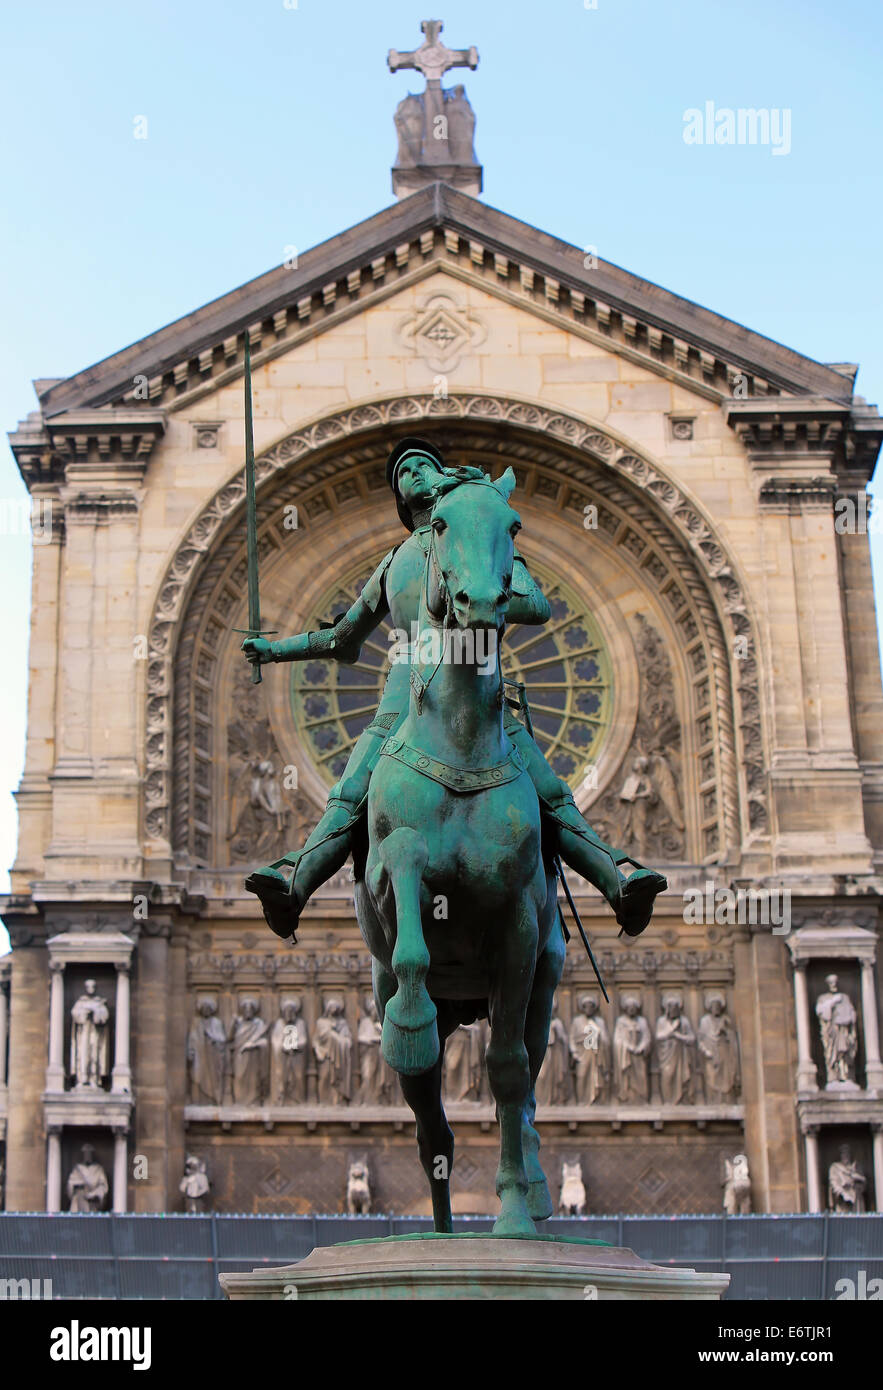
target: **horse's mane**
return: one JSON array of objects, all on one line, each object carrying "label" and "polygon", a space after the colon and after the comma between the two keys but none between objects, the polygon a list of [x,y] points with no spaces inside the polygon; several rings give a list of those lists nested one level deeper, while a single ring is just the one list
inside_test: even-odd
[{"label": "horse's mane", "polygon": [[[436,488],[436,502],[463,484],[478,484],[492,487],[503,497],[496,484],[484,470],[473,466],[464,465],[454,468],[446,468]],[[507,496],[503,499],[508,501]]]}]

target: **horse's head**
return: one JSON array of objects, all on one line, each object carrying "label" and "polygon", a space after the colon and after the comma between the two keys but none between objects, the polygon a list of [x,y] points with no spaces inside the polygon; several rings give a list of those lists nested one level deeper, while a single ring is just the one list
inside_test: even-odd
[{"label": "horse's head", "polygon": [[433,564],[430,568],[427,602],[430,612],[439,621],[448,614],[460,629],[501,629],[511,597],[515,537],[521,526],[520,518],[507,501],[517,482],[510,467],[497,482],[462,482],[443,494],[435,504],[431,516]]}]

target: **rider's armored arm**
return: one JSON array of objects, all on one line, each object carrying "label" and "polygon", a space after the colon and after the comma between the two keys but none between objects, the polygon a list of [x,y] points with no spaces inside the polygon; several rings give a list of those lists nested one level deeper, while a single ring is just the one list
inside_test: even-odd
[{"label": "rider's armored arm", "polygon": [[358,599],[332,626],[270,643],[270,651],[273,662],[307,660],[313,657],[326,657],[345,663],[353,663],[358,659],[363,641],[377,626],[388,611],[385,594],[385,575],[395,551],[390,551],[364,587]]},{"label": "rider's armored arm", "polygon": [[507,622],[534,625],[544,624],[551,617],[551,609],[544,594],[530,574],[524,560],[516,550],[513,567],[512,595],[506,615]]}]

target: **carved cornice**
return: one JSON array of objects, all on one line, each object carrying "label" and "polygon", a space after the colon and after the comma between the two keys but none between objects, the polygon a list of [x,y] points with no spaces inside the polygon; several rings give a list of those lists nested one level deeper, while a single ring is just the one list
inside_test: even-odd
[{"label": "carved cornice", "polygon": [[759,490],[759,501],[765,508],[792,511],[816,508],[830,511],[837,492],[837,480],[833,475],[829,477],[799,478],[774,477],[765,481]]},{"label": "carved cornice", "polygon": [[772,400],[732,399],[723,402],[724,417],[745,449],[752,466],[759,471],[782,468],[793,470],[801,461],[817,470],[821,463],[832,468],[855,471],[866,481],[873,470],[883,437],[883,423],[875,407],[869,406],[860,398],[848,401],[808,396]]},{"label": "carved cornice", "polygon": [[140,408],[135,401],[129,407],[74,411],[44,419],[35,411],[8,438],[23,478],[30,489],[42,484],[63,482],[128,483],[136,486],[141,482],[147,462],[157,441],[164,435],[166,423],[165,412],[154,408]]},{"label": "carved cornice", "polygon": [[61,492],[65,525],[69,527],[78,524],[106,524],[121,517],[137,516],[140,505],[140,493],[131,491],[109,492],[63,488]]},{"label": "carved cornice", "polygon": [[[758,831],[766,828],[765,779],[755,636],[745,597],[734,563],[723,549],[711,525],[669,476],[628,448],[616,436],[562,412],[517,400],[481,395],[452,395],[445,399],[425,394],[374,403],[336,412],[296,432],[261,455],[255,463],[258,486],[297,463],[296,480],[301,489],[334,476],[339,464],[333,451],[349,440],[383,433],[387,445],[396,428],[409,433],[419,421],[452,427],[463,421],[506,430],[507,444],[521,434],[569,449],[568,475],[579,484],[579,458],[605,471],[606,481],[635,502],[635,493],[653,503],[640,505],[642,523],[681,558],[691,554],[697,572],[689,584],[715,657],[711,665],[718,671],[713,698],[722,741],[722,760],[734,767],[733,715],[729,711],[729,654],[734,636],[745,638],[744,658],[734,663],[740,702],[739,716],[750,828]],[[239,513],[244,501],[244,474],[236,475],[215,495],[178,548],[161,583],[150,629],[147,683],[145,822],[149,838],[170,839],[172,732],[172,666],[183,617],[200,568]],[[731,775],[723,776],[730,789],[725,818],[727,838],[738,833]],[[302,464],[312,454],[309,468]]]}]

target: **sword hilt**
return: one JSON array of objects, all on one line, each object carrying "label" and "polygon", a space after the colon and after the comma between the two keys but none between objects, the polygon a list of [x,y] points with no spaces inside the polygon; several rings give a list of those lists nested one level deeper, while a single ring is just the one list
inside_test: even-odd
[{"label": "sword hilt", "polygon": [[[233,631],[244,635],[248,638],[252,638],[276,633],[279,630],[271,629],[238,629],[234,628]],[[261,662],[252,663],[252,671],[251,680],[253,684],[262,683]]]}]

